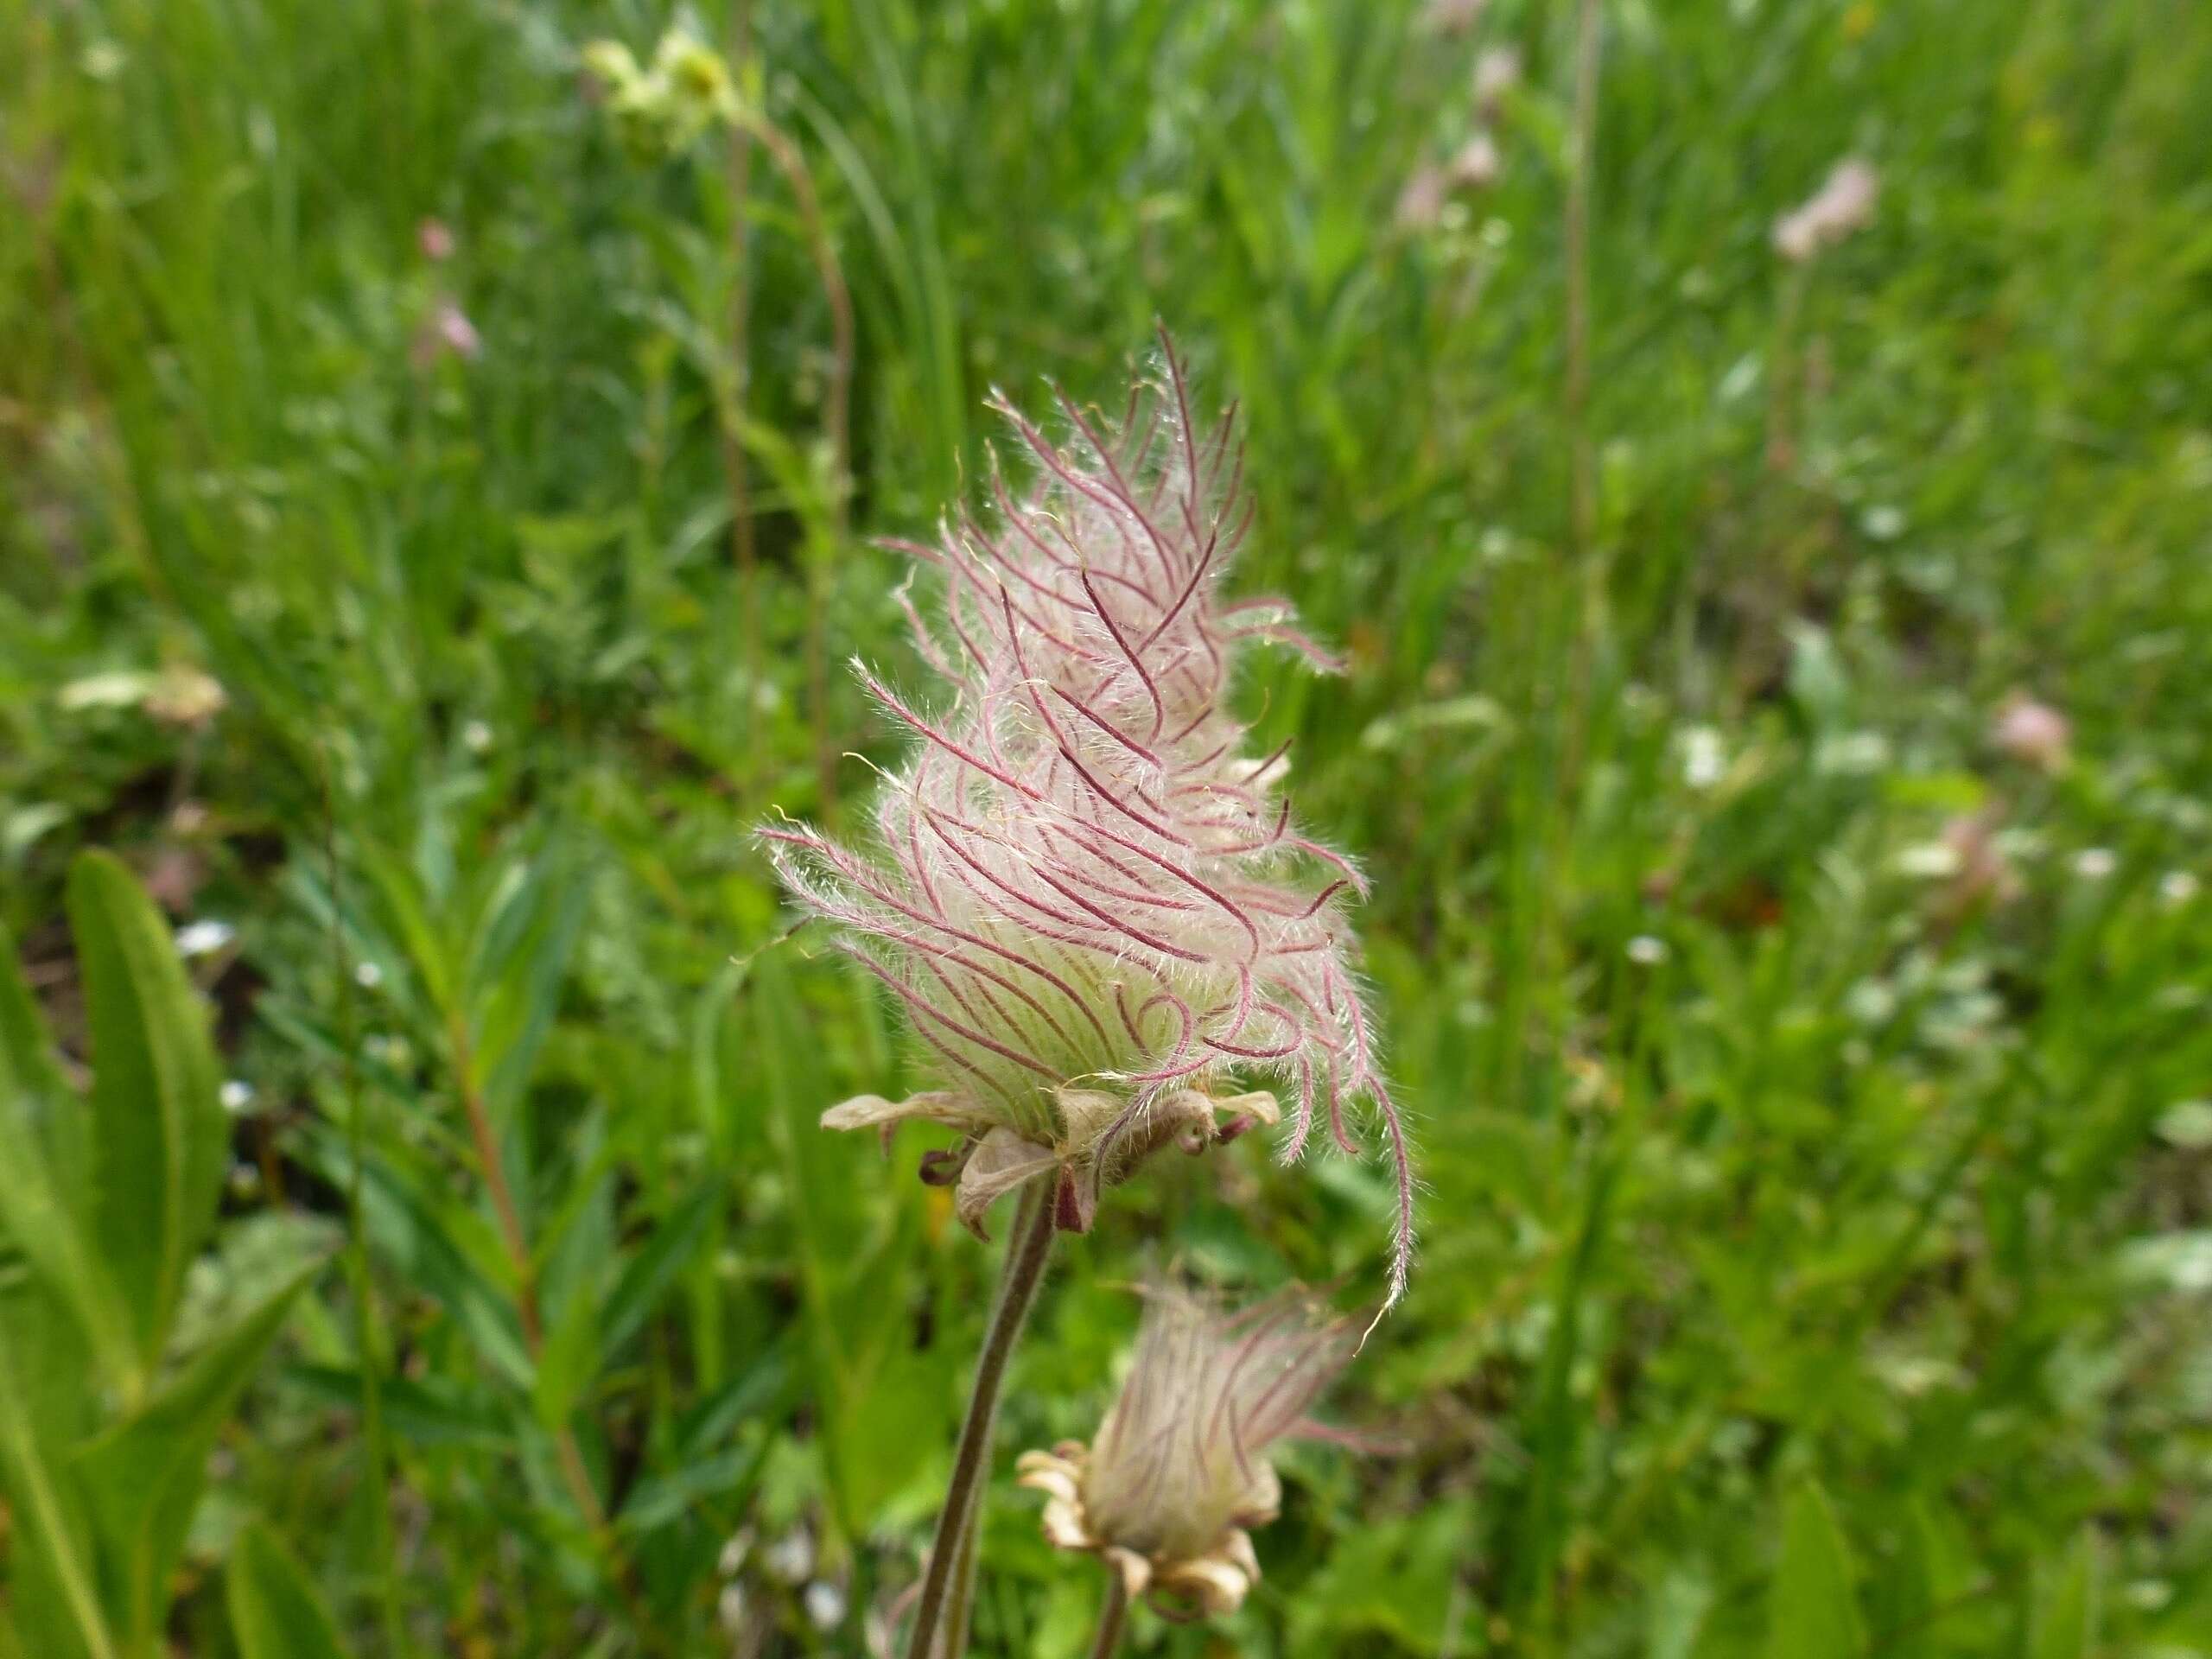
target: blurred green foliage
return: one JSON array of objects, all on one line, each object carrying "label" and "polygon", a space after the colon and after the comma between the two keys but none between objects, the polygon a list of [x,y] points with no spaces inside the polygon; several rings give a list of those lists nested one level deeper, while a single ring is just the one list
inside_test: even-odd
[{"label": "blurred green foliage", "polygon": [[[1594,539],[1570,533],[1563,291],[1575,7],[1497,0],[1460,34],[1402,3],[830,0],[684,14],[804,159],[857,315],[849,493],[836,467],[834,320],[788,181],[743,134],[633,155],[579,63],[601,36],[648,59],[671,15],[639,2],[5,0],[0,30],[0,912],[24,967],[1,982],[0,1654],[204,1654],[857,1653],[912,1568],[938,1493],[991,1265],[898,1160],[815,1132],[817,1110],[910,1065],[888,1009],[786,924],[747,827],[772,810],[849,818],[886,732],[831,662],[849,652],[911,673],[882,534],[917,534],[984,468],[988,385],[1117,400],[1157,315],[1246,428],[1259,515],[1244,583],[1287,594],[1353,663],[1341,683],[1266,664],[1246,705],[1293,753],[1300,812],[1371,868],[1370,968],[1427,1179],[1421,1267],[1332,1405],[1400,1452],[1298,1452],[1258,1594],[1220,1633],[1135,1623],[1140,1651],[1575,1656],[2212,1655],[2212,11],[2186,0],[1607,0],[1592,183]],[[1256,1141],[1118,1192],[1095,1236],[1068,1242],[1013,1383],[1005,1448],[1090,1431],[1135,1319],[1126,1286],[1148,1259],[1238,1287],[1337,1279],[1371,1294],[1390,1202],[1379,1166],[1272,1167]],[[1097,1590],[1002,1479],[987,1515],[979,1652],[1077,1653]],[[1776,257],[1770,227],[1850,152],[1881,170],[1874,224],[1802,270]],[[1402,213],[1407,181],[1473,135],[1477,55],[1510,45],[1523,73],[1491,115],[1498,176]],[[2016,691],[2071,719],[2064,758],[2008,753],[1990,723]],[[113,849],[176,925],[214,1039],[130,879],[83,848]]]}]

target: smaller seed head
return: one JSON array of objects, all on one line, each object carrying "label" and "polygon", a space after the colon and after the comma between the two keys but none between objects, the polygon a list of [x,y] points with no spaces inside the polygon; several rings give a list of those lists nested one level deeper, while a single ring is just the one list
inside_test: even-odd
[{"label": "smaller seed head", "polygon": [[1273,1443],[1313,1429],[1305,1413],[1347,1363],[1355,1345],[1351,1324],[1332,1317],[1313,1294],[1296,1288],[1234,1314],[1179,1290],[1153,1289],[1128,1377],[1091,1445],[1064,1441],[1051,1452],[1032,1452],[1020,1459],[1021,1483],[1047,1496],[1042,1522],[1047,1539],[1059,1548],[1098,1553],[1166,1617],[1224,1614],[1237,1606],[1261,1572],[1247,1529],[1274,1520],[1280,1505],[1280,1484],[1266,1453]]}]

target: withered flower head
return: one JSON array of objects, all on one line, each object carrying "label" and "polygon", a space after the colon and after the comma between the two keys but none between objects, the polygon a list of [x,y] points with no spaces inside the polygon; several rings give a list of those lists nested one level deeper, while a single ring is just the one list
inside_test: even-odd
[{"label": "withered flower head", "polygon": [[1043,1530],[1057,1548],[1097,1553],[1120,1574],[1131,1597],[1142,1594],[1171,1618],[1233,1611],[1261,1573],[1248,1530],[1275,1518],[1281,1491],[1267,1448],[1287,1435],[1319,1432],[1305,1414],[1347,1362],[1354,1346],[1351,1324],[1331,1318],[1311,1294],[1295,1289],[1230,1316],[1180,1291],[1154,1290],[1124,1389],[1090,1446],[1064,1441],[1052,1452],[1031,1452],[1020,1459],[1020,1484],[1046,1494]]},{"label": "withered flower head", "polygon": [[942,625],[931,626],[901,591],[917,646],[944,686],[938,699],[908,698],[862,666],[860,677],[882,708],[918,740],[912,760],[880,794],[873,857],[794,823],[763,831],[787,887],[898,999],[934,1060],[937,1088],[901,1103],[866,1096],[825,1113],[825,1127],[882,1128],[918,1117],[958,1131],[960,1145],[925,1160],[924,1178],[957,1185],[959,1215],[975,1230],[995,1198],[1034,1179],[1052,1179],[1060,1226],[1087,1230],[1098,1193],[1170,1141],[1193,1151],[1280,1115],[1264,1079],[1294,1100],[1285,1160],[1300,1156],[1319,1117],[1348,1153],[1347,1103],[1371,1101],[1397,1166],[1399,1201],[1390,1296],[1402,1291],[1411,1249],[1412,1184],[1401,1122],[1376,1059],[1344,905],[1366,884],[1346,858],[1304,836],[1281,791],[1288,747],[1254,758],[1227,700],[1237,655],[1255,641],[1287,645],[1324,670],[1336,667],[1280,598],[1225,599],[1219,589],[1252,518],[1230,411],[1207,430],[1193,424],[1181,370],[1171,352],[1114,423],[1060,399],[1068,436],[1056,442],[1001,397],[994,400],[1033,459],[1035,478],[1020,491],[992,467],[993,512],[944,523],[937,545],[892,543],[937,573],[945,589]]}]

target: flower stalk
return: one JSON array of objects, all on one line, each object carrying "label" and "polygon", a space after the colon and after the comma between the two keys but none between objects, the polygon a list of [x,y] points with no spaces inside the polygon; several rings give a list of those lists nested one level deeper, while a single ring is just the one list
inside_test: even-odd
[{"label": "flower stalk", "polygon": [[1109,1571],[1105,1573],[1105,1588],[1099,1620],[1090,1650],[1092,1659],[1109,1659],[1120,1649],[1130,1600],[1126,1581],[1121,1573]]},{"label": "flower stalk", "polygon": [[[979,1358],[976,1375],[958,1439],[945,1504],[940,1514],[907,1649],[909,1659],[934,1659],[949,1599],[956,1595],[963,1608],[971,1592],[975,1555],[967,1542],[988,1469],[991,1438],[1007,1367],[1042,1281],[1055,1231],[1052,1208],[1039,1189],[1025,1193],[1001,1274],[998,1294]],[[957,1648],[947,1648],[948,1659],[957,1659]]]}]

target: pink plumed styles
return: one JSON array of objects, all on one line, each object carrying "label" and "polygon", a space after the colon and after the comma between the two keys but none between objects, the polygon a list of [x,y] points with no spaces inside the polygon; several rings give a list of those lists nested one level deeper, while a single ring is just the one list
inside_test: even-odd
[{"label": "pink plumed styles", "polygon": [[1344,1366],[1353,1350],[1352,1326],[1334,1318],[1308,1293],[1294,1289],[1231,1316],[1183,1292],[1152,1290],[1130,1370],[1118,1399],[1090,1446],[1071,1440],[1020,1459],[1020,1484],[1046,1494],[1042,1523],[1047,1540],[1060,1548],[1096,1553],[1122,1577],[1124,1590],[1173,1619],[1234,1611],[1261,1573],[1248,1529],[1273,1521],[1280,1506],[1280,1484],[1266,1452],[1285,1436],[1328,1433],[1306,1417],[1310,1407]]},{"label": "pink plumed styles", "polygon": [[934,1062],[936,1088],[899,1103],[864,1096],[825,1113],[826,1128],[881,1129],[916,1118],[956,1131],[958,1145],[925,1159],[924,1179],[954,1185],[960,1217],[977,1231],[995,1199],[1032,1181],[1050,1181],[1059,1227],[1086,1230],[1100,1192],[1170,1142],[1194,1153],[1257,1124],[1288,1120],[1283,1157],[1296,1160],[1319,1131],[1356,1154],[1347,1109],[1368,1102],[1395,1166],[1398,1195],[1389,1297],[1402,1294],[1412,1249],[1413,1182],[1402,1125],[1377,1062],[1345,906],[1366,885],[1351,861],[1305,834],[1282,791],[1287,750],[1254,756],[1228,699],[1239,654],[1256,644],[1287,646],[1324,671],[1338,666],[1279,598],[1226,598],[1223,582],[1253,519],[1232,410],[1205,429],[1193,423],[1182,370],[1165,340],[1159,366],[1113,423],[1059,399],[1065,430],[1056,441],[1002,398],[994,398],[1028,454],[1033,476],[1017,487],[993,463],[988,513],[947,519],[935,545],[890,543],[937,575],[944,601],[934,623],[901,591],[918,650],[942,684],[932,696],[909,696],[859,668],[880,706],[916,739],[912,758],[880,794],[873,852],[857,851],[801,824],[763,830],[788,888],[896,998]]}]

